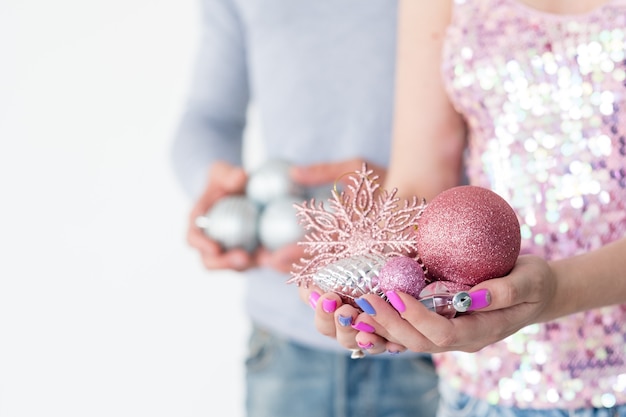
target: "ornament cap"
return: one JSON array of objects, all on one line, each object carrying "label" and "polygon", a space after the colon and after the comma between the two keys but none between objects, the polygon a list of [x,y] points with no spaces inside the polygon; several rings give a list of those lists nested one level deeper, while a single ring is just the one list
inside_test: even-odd
[{"label": "ornament cap", "polygon": [[452,300],[452,304],[455,310],[459,312],[467,312],[471,306],[472,300],[468,292],[462,291],[454,295]]}]

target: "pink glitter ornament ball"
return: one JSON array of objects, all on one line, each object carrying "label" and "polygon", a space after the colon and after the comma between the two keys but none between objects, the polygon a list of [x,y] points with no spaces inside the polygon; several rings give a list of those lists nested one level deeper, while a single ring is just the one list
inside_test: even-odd
[{"label": "pink glitter ornament ball", "polygon": [[452,188],[437,195],[425,208],[418,223],[416,238],[419,256],[426,267],[428,278],[473,286],[487,279],[504,276],[511,271],[519,255],[521,242],[520,225],[514,210],[501,196],[488,189],[475,186],[466,185]]},{"label": "pink glitter ornament ball", "polygon": [[417,299],[426,285],[424,270],[418,262],[410,257],[402,256],[397,256],[389,259],[380,270],[378,281],[379,288],[383,293],[390,290],[401,291],[410,294]]}]

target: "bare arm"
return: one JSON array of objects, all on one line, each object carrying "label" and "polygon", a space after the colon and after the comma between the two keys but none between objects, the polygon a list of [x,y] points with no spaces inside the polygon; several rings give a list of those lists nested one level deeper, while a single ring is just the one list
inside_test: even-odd
[{"label": "bare arm", "polygon": [[[353,349],[361,345],[374,345],[369,353],[379,353],[386,349],[406,347],[413,351],[436,352],[451,350],[476,351],[509,335],[529,324],[547,321],[585,310],[626,302],[626,237],[592,252],[562,260],[549,262],[534,256],[521,256],[513,271],[506,277],[485,281],[471,291],[487,290],[491,297],[491,304],[486,308],[450,320],[428,310],[411,296],[400,293],[399,297],[403,304],[398,310],[374,294],[363,296],[370,303],[375,314],[371,315],[345,306],[330,315],[317,308],[316,323],[321,332],[335,338],[344,346]],[[465,128],[461,118],[447,100],[439,71],[443,33],[450,18],[450,8],[442,2],[429,3],[413,0],[401,0],[394,130],[394,146],[385,188],[397,187],[402,195],[414,195],[430,199],[444,189],[456,185],[461,167],[461,157],[465,143]],[[351,317],[352,322],[364,322],[374,327],[372,332],[357,331],[349,326],[336,326],[340,314]],[[324,293],[324,298],[333,296]]]},{"label": "bare arm", "polygon": [[462,155],[465,144],[465,128],[463,120],[450,103],[445,92],[440,69],[444,34],[451,17],[451,5],[445,1],[430,2],[425,0],[401,0],[399,7],[396,86],[394,116],[393,146],[386,188],[398,188],[400,194],[406,196],[415,195],[429,200],[441,191],[458,184],[462,163]]},{"label": "bare arm", "polygon": [[554,301],[546,311],[539,318],[544,321],[569,314],[590,309],[621,303],[626,303],[626,237],[600,249],[567,259],[550,262],[551,267],[558,279],[558,291]]},{"label": "bare arm", "polygon": [[[363,344],[373,343],[379,345],[392,342],[413,351],[434,353],[453,350],[473,352],[510,335],[529,324],[545,322],[586,310],[618,304],[626,303],[626,237],[594,251],[581,255],[549,263],[535,256],[521,256],[511,274],[505,277],[485,281],[472,289],[471,294],[483,288],[491,295],[491,304],[486,308],[464,315],[449,319],[427,310],[421,303],[409,295],[398,292],[400,303],[396,302],[393,307],[377,296],[371,294],[364,297],[372,306],[373,316],[362,313],[355,319],[366,322],[375,328],[375,333],[358,332],[355,339]],[[337,339],[346,347],[353,347],[338,334]]]},{"label": "bare arm", "polygon": [[[390,164],[384,186],[388,191],[396,187],[400,196],[415,196],[430,199],[443,190],[458,184],[462,163],[461,159],[465,143],[465,128],[463,120],[448,100],[445,92],[440,69],[442,43],[445,31],[450,19],[450,5],[443,1],[430,2],[426,0],[401,0],[399,5],[393,143]],[[341,344],[352,349],[358,347],[354,338],[356,331],[349,326],[336,326],[339,315],[356,318],[358,310],[345,304],[334,312],[324,312],[321,307],[317,308],[316,325],[321,333],[338,339]],[[377,346],[369,352],[380,352],[386,349],[402,350],[401,345],[389,344],[379,337],[373,343]],[[310,300],[311,289],[301,288],[301,296],[306,303]],[[322,294],[322,300],[332,299],[339,303],[339,299],[334,293]],[[377,338],[373,333],[369,338]],[[366,316],[362,319],[371,321]]]}]

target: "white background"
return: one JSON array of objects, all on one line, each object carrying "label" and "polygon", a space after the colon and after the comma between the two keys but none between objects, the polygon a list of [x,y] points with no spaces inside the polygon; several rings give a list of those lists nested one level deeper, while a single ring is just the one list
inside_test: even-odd
[{"label": "white background", "polygon": [[37,416],[116,416],[243,416],[242,375],[247,326],[243,313],[241,277],[230,273],[209,274],[203,270],[195,253],[185,245],[184,234],[190,202],[174,181],[168,159],[169,148],[185,95],[199,30],[198,5],[195,0],[0,0],[0,417]]}]

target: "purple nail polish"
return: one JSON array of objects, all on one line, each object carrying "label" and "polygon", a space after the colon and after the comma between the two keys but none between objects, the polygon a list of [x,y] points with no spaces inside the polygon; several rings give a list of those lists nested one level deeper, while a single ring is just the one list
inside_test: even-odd
[{"label": "purple nail polish", "polygon": [[391,290],[385,293],[390,303],[397,311],[401,313],[405,311],[406,307],[402,300],[395,291]]},{"label": "purple nail polish", "polygon": [[352,317],[350,316],[345,317],[347,316],[338,315],[338,321],[341,326],[346,327],[350,326],[352,323]]},{"label": "purple nail polish", "polygon": [[388,351],[387,350],[388,354],[394,356],[399,354],[401,352],[397,351],[389,350]]},{"label": "purple nail polish", "polygon": [[361,297],[362,298],[359,298],[355,299],[356,304],[367,314],[374,316],[376,313],[375,309],[372,306],[366,299]]},{"label": "purple nail polish", "polygon": [[375,346],[374,345],[374,344],[370,342],[370,343],[365,344],[360,342],[357,342],[358,346],[361,348],[365,349],[369,349]]},{"label": "purple nail polish", "polygon": [[374,333],[376,329],[372,326],[364,322],[359,322],[357,323],[352,325],[353,328],[359,331],[362,331],[368,333]]},{"label": "purple nail polish", "polygon": [[316,309],[317,303],[320,297],[320,294],[315,291],[310,292],[309,301],[310,306],[314,309]]},{"label": "purple nail polish", "polygon": [[483,289],[470,293],[471,304],[468,311],[473,311],[484,308],[490,305],[491,301],[491,295],[487,289]]},{"label": "purple nail polish", "polygon": [[336,310],[337,306],[337,304],[336,300],[326,299],[324,299],[322,303],[322,307],[324,311],[328,313],[332,313]]}]

